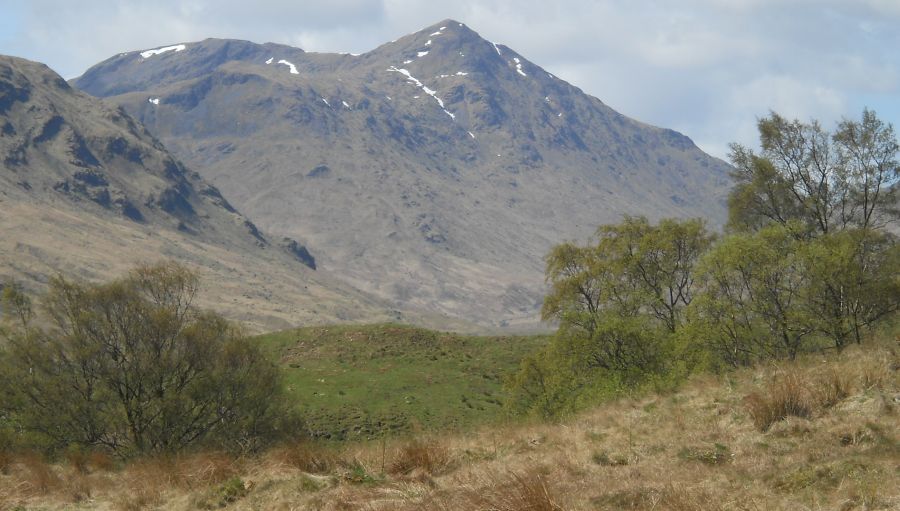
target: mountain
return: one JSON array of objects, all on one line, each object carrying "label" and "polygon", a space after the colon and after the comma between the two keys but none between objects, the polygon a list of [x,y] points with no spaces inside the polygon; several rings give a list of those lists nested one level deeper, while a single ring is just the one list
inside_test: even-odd
[{"label": "mountain", "polygon": [[304,240],[321,251],[316,262],[357,286],[401,306],[423,308],[492,325],[534,324],[543,294],[543,255],[557,242],[590,236],[598,224],[619,220],[622,214],[641,214],[651,217],[705,217],[715,227],[724,222],[728,166],[700,151],[686,135],[634,121],[546,71],[508,47],[487,41],[461,22],[447,20],[359,55],[312,53],[282,45],[213,39],[115,55],[71,82],[75,87],[119,105],[146,125],[170,149],[269,232]]},{"label": "mountain", "polygon": [[329,322],[344,319],[369,320],[393,317],[385,304],[314,270],[315,259],[303,245],[293,239],[269,238],[235,208],[213,187],[167,152],[164,146],[126,112],[71,88],[65,80],[44,65],[17,58],[0,56],[0,261],[0,282],[12,277],[35,289],[56,273],[106,281],[138,263],[173,258],[199,270],[204,283],[199,303],[242,321],[253,331],[312,322]]}]

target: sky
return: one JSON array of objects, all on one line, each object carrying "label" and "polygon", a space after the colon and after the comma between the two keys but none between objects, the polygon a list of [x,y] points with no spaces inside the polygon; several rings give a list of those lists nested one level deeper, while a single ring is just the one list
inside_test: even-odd
[{"label": "sky", "polygon": [[215,37],[287,44],[309,51],[361,53],[450,17],[464,23],[487,39],[509,46],[532,61],[631,118],[684,132],[708,153],[726,159],[730,142],[756,147],[756,120],[771,111],[806,121],[817,118],[828,128],[843,118],[858,118],[866,106],[893,125],[900,120],[900,0],[457,0],[445,2],[430,0],[0,0],[0,53],[43,62],[67,78],[77,77],[92,65],[117,53]]}]

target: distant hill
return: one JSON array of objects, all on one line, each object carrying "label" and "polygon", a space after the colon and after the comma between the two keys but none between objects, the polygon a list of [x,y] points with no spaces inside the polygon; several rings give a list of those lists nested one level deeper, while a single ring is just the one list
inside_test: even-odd
[{"label": "distant hill", "polygon": [[172,156],[143,126],[124,111],[71,88],[66,81],[44,65],[17,58],[0,56],[0,234],[0,281],[13,277],[35,290],[53,274],[106,281],[138,263],[173,258],[197,269],[204,281],[200,304],[216,309],[256,330],[280,328],[301,323],[395,318],[384,303],[313,270],[316,261],[304,245],[294,240],[269,237],[238,211],[215,188]]},{"label": "distant hill", "polygon": [[634,121],[548,72],[510,48],[487,41],[463,23],[447,20],[359,55],[311,53],[281,45],[215,39],[119,54],[95,66],[71,84],[119,105],[141,121],[172,150],[268,232],[304,240],[317,249],[316,264],[339,273],[348,282],[403,307],[417,307],[494,326],[535,324],[544,290],[542,258],[551,246],[567,239],[585,239],[601,223],[618,220],[625,213],[659,217],[704,217],[715,227],[725,220],[724,200],[729,183],[727,164],[702,152],[683,134]]}]

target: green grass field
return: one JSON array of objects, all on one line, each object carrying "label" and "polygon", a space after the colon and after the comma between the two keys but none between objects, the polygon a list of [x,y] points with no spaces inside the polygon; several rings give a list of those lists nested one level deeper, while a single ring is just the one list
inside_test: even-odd
[{"label": "green grass field", "polygon": [[258,337],[263,346],[285,369],[288,395],[296,402],[314,436],[328,440],[368,439],[386,434],[399,434],[415,431],[455,431],[503,418],[503,382],[505,377],[517,368],[519,361],[548,342],[547,336],[480,337],[438,332],[396,324],[377,325],[312,327],[267,334]]}]

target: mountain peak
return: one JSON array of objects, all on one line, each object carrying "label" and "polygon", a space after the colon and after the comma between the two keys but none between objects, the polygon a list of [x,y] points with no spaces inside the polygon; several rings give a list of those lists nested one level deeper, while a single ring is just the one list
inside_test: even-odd
[{"label": "mountain peak", "polygon": [[725,212],[720,198],[727,182],[727,169],[679,136],[629,119],[531,62],[511,48],[488,41],[464,24],[448,18],[358,56],[304,52],[288,47],[217,42],[194,43],[145,60],[100,65],[72,84],[126,108],[267,231],[308,241],[325,253],[316,263],[327,271],[336,270],[352,283],[399,304],[414,305],[483,322],[522,321],[536,317],[543,288],[541,256],[557,241],[587,237],[597,223],[617,220],[622,213],[688,217],[705,216],[718,225]]}]

